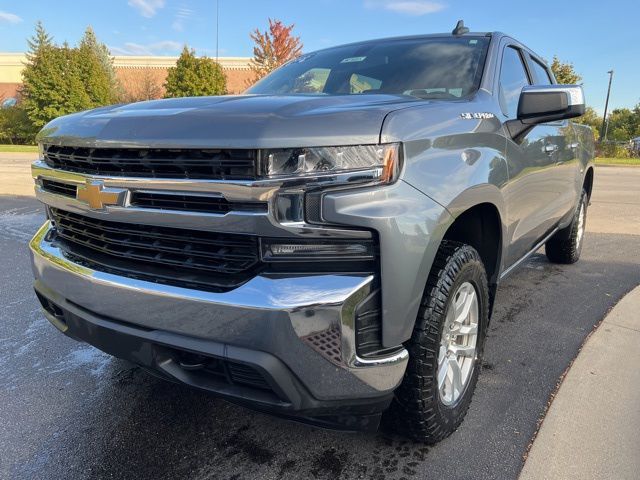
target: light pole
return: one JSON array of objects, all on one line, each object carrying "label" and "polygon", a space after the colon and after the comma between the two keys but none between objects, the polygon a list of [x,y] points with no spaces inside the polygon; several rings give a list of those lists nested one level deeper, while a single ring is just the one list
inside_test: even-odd
[{"label": "light pole", "polygon": [[218,62],[218,48],[219,28],[219,0],[216,0],[216,62]]},{"label": "light pole", "polygon": [[604,112],[602,124],[600,134],[600,138],[601,142],[606,141],[606,137],[608,128],[605,128],[605,124],[607,123],[607,116],[608,106],[611,88],[612,80],[614,71],[613,69],[607,72],[610,76],[609,80],[607,93]]}]

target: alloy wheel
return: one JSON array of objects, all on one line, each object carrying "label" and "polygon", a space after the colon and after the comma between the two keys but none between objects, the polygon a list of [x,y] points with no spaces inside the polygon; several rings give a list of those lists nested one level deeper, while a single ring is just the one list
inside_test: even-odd
[{"label": "alloy wheel", "polygon": [[472,375],[477,357],[479,310],[478,296],[475,287],[469,282],[464,282],[455,292],[446,314],[442,332],[438,357],[437,381],[440,398],[443,404],[448,406],[455,405],[463,393]]}]

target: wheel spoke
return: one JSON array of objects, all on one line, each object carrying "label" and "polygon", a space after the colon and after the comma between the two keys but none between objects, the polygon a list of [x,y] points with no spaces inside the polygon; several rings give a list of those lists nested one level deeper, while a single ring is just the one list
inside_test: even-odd
[{"label": "wheel spoke", "polygon": [[437,379],[438,383],[438,390],[442,390],[449,370],[449,366],[451,359],[449,356],[445,356],[439,364],[438,371]]},{"label": "wheel spoke", "polygon": [[478,325],[476,324],[471,324],[469,325],[463,325],[459,328],[457,333],[460,335],[477,335],[478,329]]},{"label": "wheel spoke", "polygon": [[[470,311],[475,301],[475,290],[472,289],[470,292],[465,292],[464,301],[456,310],[456,315],[455,322],[461,324],[465,322],[469,316]],[[455,305],[458,307],[458,304]]]},{"label": "wheel spoke", "polygon": [[467,301],[469,296],[469,292],[465,289],[460,289],[458,296],[454,300],[454,311],[455,309],[454,317],[454,321],[459,322],[461,318],[466,307]]},{"label": "wheel spoke", "polygon": [[462,377],[462,372],[459,364],[456,359],[452,358],[449,364],[452,374],[452,379],[451,377],[452,385],[452,394],[455,399],[457,393],[461,393],[463,388]]},{"label": "wheel spoke", "polygon": [[475,354],[475,346],[466,346],[456,345],[452,345],[448,348],[454,355],[459,356],[472,358]]},{"label": "wheel spoke", "polygon": [[464,325],[466,324],[453,323],[454,328],[450,330],[452,334],[457,335],[477,335],[478,329],[478,324],[472,324]]}]

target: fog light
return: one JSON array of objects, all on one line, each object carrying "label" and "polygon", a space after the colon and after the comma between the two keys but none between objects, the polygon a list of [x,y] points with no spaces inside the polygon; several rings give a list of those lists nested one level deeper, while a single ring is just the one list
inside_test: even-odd
[{"label": "fog light", "polygon": [[267,240],[262,240],[262,258],[266,261],[282,261],[337,260],[373,260],[375,255],[373,244],[371,241],[362,241],[358,240],[348,241],[327,241],[319,240],[314,242],[310,241],[303,242],[297,241]]}]

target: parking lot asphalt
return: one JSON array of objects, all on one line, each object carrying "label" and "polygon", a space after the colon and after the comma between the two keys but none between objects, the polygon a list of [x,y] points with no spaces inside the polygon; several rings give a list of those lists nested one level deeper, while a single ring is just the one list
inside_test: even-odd
[{"label": "parking lot asphalt", "polygon": [[26,243],[44,219],[41,206],[30,196],[0,196],[0,361],[0,478],[22,479],[117,478],[275,479],[280,478],[375,478],[516,479],[521,469],[524,455],[560,378],[588,334],[620,297],[640,283],[640,228],[634,220],[640,215],[640,168],[598,168],[582,258],[575,266],[550,265],[542,251],[532,256],[525,266],[502,283],[487,341],[485,363],[467,419],[456,433],[436,446],[426,447],[383,432],[375,434],[332,432],[276,419],[223,402],[211,396],[154,378],[132,365],[62,336],[42,317],[31,287],[32,278]]}]

